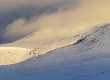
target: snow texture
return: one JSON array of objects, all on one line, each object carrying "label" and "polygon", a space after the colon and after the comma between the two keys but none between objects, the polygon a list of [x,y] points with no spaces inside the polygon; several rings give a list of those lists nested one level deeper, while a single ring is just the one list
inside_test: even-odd
[{"label": "snow texture", "polygon": [[12,65],[5,66],[1,66],[0,69],[0,79],[3,80],[110,80],[110,67],[109,69],[110,63],[110,39],[110,24],[105,24],[100,27],[96,28],[89,33],[84,35],[82,39],[76,41],[75,43],[63,48],[60,48],[56,50],[51,51],[46,54],[35,57],[32,58],[20,63]]}]

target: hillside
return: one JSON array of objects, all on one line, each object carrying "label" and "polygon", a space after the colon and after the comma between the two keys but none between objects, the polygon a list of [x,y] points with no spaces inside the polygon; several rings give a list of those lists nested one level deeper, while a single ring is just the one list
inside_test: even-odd
[{"label": "hillside", "polygon": [[99,27],[93,29],[90,33],[86,34],[82,38],[78,40],[73,44],[66,47],[62,48],[52,51],[47,54],[41,56],[35,57],[26,61],[15,65],[5,66],[1,66],[0,69],[0,79],[5,80],[44,80],[83,80],[109,80],[110,78],[110,67],[109,69],[110,63],[109,65],[110,59],[110,24],[106,24]]},{"label": "hillside", "polygon": [[[1,55],[0,56],[0,61],[3,61],[1,62],[0,63],[0,65],[6,65],[15,64],[31,58],[35,56],[39,56],[48,52],[55,49],[59,48],[64,47],[70,44],[76,39],[81,36],[74,37],[76,36],[74,35],[70,35],[65,33],[61,33],[60,35],[59,31],[57,34],[57,32],[53,33],[53,31],[45,32],[47,31],[43,31],[37,32],[38,31],[34,32],[29,35],[28,35],[21,39],[11,43],[5,44],[0,45],[0,54],[3,54]],[[13,55],[9,54],[11,53],[15,54]]]}]

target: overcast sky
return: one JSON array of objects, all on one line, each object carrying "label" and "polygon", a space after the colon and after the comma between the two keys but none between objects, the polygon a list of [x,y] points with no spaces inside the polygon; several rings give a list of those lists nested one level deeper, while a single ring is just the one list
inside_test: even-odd
[{"label": "overcast sky", "polygon": [[[36,18],[40,17],[40,15],[45,14],[49,14],[59,11],[57,10],[62,10],[62,11],[67,9],[71,7],[72,6],[74,6],[74,8],[78,7],[80,3],[80,0],[0,0],[0,29],[1,27],[0,31],[1,41],[5,41],[5,40],[7,41],[9,39],[10,40],[9,38],[10,36],[11,37],[11,34],[8,34],[10,35],[8,38],[8,36],[7,37],[8,33],[7,35],[8,32],[6,28],[7,26],[16,21],[20,21],[22,19],[28,20],[33,17],[36,16]],[[16,36],[13,36],[13,38],[17,38],[22,37],[28,34],[33,31],[33,28],[29,27],[29,29],[28,28],[24,30],[26,31],[21,31],[24,33],[20,34],[22,36],[19,36],[19,37],[15,35]],[[21,26],[17,27],[21,29],[23,27]],[[20,32],[15,33],[19,35],[18,33],[22,33],[18,30]],[[10,30],[9,27],[8,29]],[[5,34],[6,36],[4,37]],[[15,26],[17,26],[16,24]],[[28,30],[30,29],[30,31]],[[11,33],[13,34],[13,32]]]},{"label": "overcast sky", "polygon": [[65,32],[70,33],[80,31],[87,28],[87,26],[90,26],[106,22],[109,22],[110,18],[110,4],[109,6],[110,0],[0,0],[0,32],[1,42],[8,41],[13,41],[17,39],[19,39],[35,31],[40,30],[44,30],[50,31],[54,30],[61,31],[62,27],[65,31]]}]

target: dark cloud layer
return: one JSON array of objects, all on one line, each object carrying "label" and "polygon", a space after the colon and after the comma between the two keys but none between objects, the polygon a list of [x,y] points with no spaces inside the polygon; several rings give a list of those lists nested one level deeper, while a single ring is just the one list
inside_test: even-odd
[{"label": "dark cloud layer", "polygon": [[44,33],[44,32],[62,36],[67,35],[77,34],[85,31],[89,28],[91,28],[88,26],[92,26],[101,23],[105,23],[109,21],[110,21],[110,4],[109,6],[110,0],[70,0],[0,0],[0,39],[1,37],[0,42],[3,43],[12,42],[22,38],[28,34],[32,33],[33,32]]},{"label": "dark cloud layer", "polygon": [[[40,5],[37,6],[37,3],[35,6],[35,3],[32,7],[32,4],[31,6],[27,5],[14,6],[14,5],[13,3],[13,7],[10,8],[10,7],[5,8],[5,10],[4,12],[1,7],[0,11],[0,26],[4,26],[10,23],[19,18],[23,18],[28,19],[33,16],[38,15],[38,16],[46,12],[49,13],[56,11],[59,9],[66,9],[71,6],[74,6],[76,8],[79,4],[80,1],[78,0],[67,0],[69,1],[64,0],[64,2],[61,0],[61,2],[59,3],[44,5],[40,6],[42,5],[38,6]],[[54,1],[52,0],[47,0],[47,2],[50,1]],[[32,0],[33,4],[34,2],[34,0]],[[36,1],[40,2],[40,1],[36,0]],[[41,1],[42,4],[42,2],[43,0],[41,0]],[[4,0],[3,2],[5,2]],[[11,3],[10,1],[9,3]]]},{"label": "dark cloud layer", "polygon": [[[20,18],[24,18],[28,20],[34,16],[38,16],[38,17],[43,14],[50,14],[55,12],[59,10],[66,10],[70,8],[72,7],[70,6],[74,6],[75,9],[78,5],[79,7],[79,3],[82,1],[78,0],[44,0],[46,1],[42,0],[30,0],[32,1],[24,0],[18,0],[20,1],[12,0],[1,0],[0,3],[0,39],[1,37],[0,41],[1,43],[5,43],[15,41],[17,39],[19,39],[23,37],[28,34],[30,33],[27,32],[26,34],[22,34],[22,36],[16,36],[15,39],[11,39],[9,35],[9,37],[4,37],[4,35],[6,32],[5,28],[8,27],[6,26],[12,23],[18,19]],[[21,28],[21,26],[18,27]],[[30,32],[32,32],[31,30]]]}]

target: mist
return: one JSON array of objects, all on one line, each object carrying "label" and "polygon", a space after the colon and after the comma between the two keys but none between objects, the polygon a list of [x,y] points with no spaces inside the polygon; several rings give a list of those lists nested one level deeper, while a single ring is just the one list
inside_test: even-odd
[{"label": "mist", "polygon": [[[94,25],[102,24],[106,23],[110,21],[110,11],[109,0],[75,0],[70,0],[68,1],[64,0],[64,3],[62,0],[60,1],[52,1],[47,0],[47,2],[44,2],[41,0],[43,2],[38,1],[37,4],[40,4],[36,6],[39,7],[37,6],[41,7],[46,6],[49,8],[44,9],[44,11],[38,15],[39,14],[31,15],[29,19],[22,17],[23,18],[18,18],[9,24],[8,23],[4,29],[4,34],[2,36],[3,38],[8,40],[10,41],[14,41],[22,38],[31,33],[35,32],[39,33],[46,32],[52,32],[50,33],[61,35],[61,36],[66,35],[73,35],[86,32],[89,29],[93,27],[94,27]],[[53,8],[49,7],[51,4],[58,5],[60,6],[56,7],[58,6],[53,6]],[[16,3],[17,2],[13,3],[16,4]],[[25,0],[24,2],[26,2]],[[34,4],[33,2],[32,4]],[[11,5],[10,7],[12,7]],[[24,3],[23,4],[24,6]]]}]

